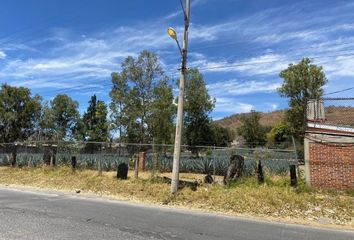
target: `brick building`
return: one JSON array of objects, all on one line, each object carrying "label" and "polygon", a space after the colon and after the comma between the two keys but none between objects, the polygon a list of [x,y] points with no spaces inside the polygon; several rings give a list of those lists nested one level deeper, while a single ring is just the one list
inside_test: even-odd
[{"label": "brick building", "polygon": [[[324,189],[347,190],[354,190],[354,127],[346,126],[340,126],[331,124],[327,124],[323,114],[318,112],[317,118],[310,113],[308,119],[304,143],[305,153],[305,174],[307,184],[314,188]],[[323,112],[323,108],[318,108]]]}]

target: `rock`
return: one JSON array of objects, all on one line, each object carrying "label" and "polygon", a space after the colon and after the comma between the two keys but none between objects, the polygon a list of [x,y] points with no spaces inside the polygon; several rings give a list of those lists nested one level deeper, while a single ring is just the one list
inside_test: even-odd
[{"label": "rock", "polygon": [[242,176],[244,165],[244,157],[243,157],[239,155],[232,155],[230,159],[230,163],[228,167],[227,171],[224,177],[224,184],[228,184],[231,180],[234,180]]},{"label": "rock", "polygon": [[126,180],[128,175],[128,165],[126,163],[122,163],[118,165],[117,174],[117,178],[119,179]]},{"label": "rock", "polygon": [[204,183],[209,184],[213,183],[214,181],[214,180],[211,174],[209,172],[209,174],[205,176],[204,181]]}]

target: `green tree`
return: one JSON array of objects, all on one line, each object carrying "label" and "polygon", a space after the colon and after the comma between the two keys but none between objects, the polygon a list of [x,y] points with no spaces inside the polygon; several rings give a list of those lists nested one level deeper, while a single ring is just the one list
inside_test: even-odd
[{"label": "green tree", "polygon": [[128,122],[128,111],[127,113],[128,98],[129,86],[128,88],[127,78],[121,74],[114,71],[111,75],[113,86],[110,92],[111,102],[109,106],[111,111],[110,117],[112,125],[114,126],[112,130],[118,130],[118,134],[120,138],[126,134]]},{"label": "green tree", "polygon": [[228,129],[218,125],[219,124],[213,123],[211,124],[213,140],[213,145],[219,147],[228,147],[232,141],[234,137],[234,134]]},{"label": "green tree", "polygon": [[120,73],[113,73],[112,76],[113,87],[110,93],[112,100],[112,104],[110,105],[112,112],[111,118],[118,129],[120,133],[120,137],[125,140],[143,143],[151,142],[153,127],[152,118],[155,86],[158,86],[160,81],[164,80],[165,76],[158,58],[156,54],[148,51],[144,51],[136,58],[130,56],[125,59],[121,67],[122,69]]},{"label": "green tree", "polygon": [[279,144],[287,140],[289,140],[290,135],[291,137],[291,132],[288,124],[284,123],[280,123],[276,125],[275,125],[267,135],[267,137],[268,141],[272,144]]},{"label": "green tree", "polygon": [[38,96],[31,97],[31,93],[28,88],[20,87],[13,87],[6,84],[2,84],[0,91],[0,142],[5,142],[22,141],[28,138],[32,134],[33,134],[38,127],[40,117],[41,107],[41,98]]},{"label": "green tree", "polygon": [[[187,145],[191,146],[204,145],[212,145],[214,141],[213,140],[213,135],[211,127],[211,119],[209,116],[215,105],[215,99],[210,96],[206,87],[204,79],[201,73],[196,69],[189,70],[187,80],[185,86],[185,105],[184,109],[185,113],[184,122],[185,134],[185,138]],[[191,150],[196,151],[196,149],[194,148]]]},{"label": "green tree", "polygon": [[160,144],[168,144],[172,142],[173,138],[174,125],[173,122],[176,110],[176,108],[173,102],[173,96],[172,87],[168,83],[168,78],[162,80],[155,86],[153,94],[153,99],[150,118],[149,120],[151,127],[151,133],[155,143]]},{"label": "green tree", "polygon": [[108,113],[106,105],[103,101],[97,101],[96,95],[92,95],[90,102],[89,100],[89,105],[86,112],[84,113],[82,122],[83,122],[84,129],[85,133],[84,132],[85,139],[83,140],[98,142],[104,142],[108,140],[108,128],[107,115]]},{"label": "green tree", "polygon": [[55,135],[57,139],[62,139],[69,138],[69,139],[73,137],[79,117],[78,107],[78,103],[65,94],[59,94],[50,102],[50,106],[45,109],[44,114],[41,125],[45,129],[50,129]]},{"label": "green tree", "polygon": [[261,117],[260,113],[255,111],[251,111],[249,114],[245,114],[241,116],[241,125],[238,129],[238,133],[243,137],[247,146],[250,147],[264,146],[266,143],[266,133],[268,132],[268,128],[263,126],[260,123],[260,119]]},{"label": "green tree", "polygon": [[288,122],[295,136],[302,138],[305,128],[305,112],[308,99],[319,99],[323,94],[323,87],[328,81],[321,67],[314,65],[309,58],[304,58],[297,65],[291,64],[284,70],[280,73],[280,77],[284,79],[282,86],[278,90],[281,96],[289,98],[289,103],[290,109],[286,111],[285,118],[286,122]]}]

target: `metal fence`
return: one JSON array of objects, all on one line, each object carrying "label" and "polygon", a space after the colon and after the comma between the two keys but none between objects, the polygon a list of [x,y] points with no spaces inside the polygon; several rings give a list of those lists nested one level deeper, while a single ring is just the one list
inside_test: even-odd
[{"label": "metal fence", "polygon": [[308,122],[318,125],[326,125],[341,128],[349,127],[350,128],[354,127],[354,98],[324,98],[320,100],[310,100],[308,105],[307,112],[307,118]]},{"label": "metal fence", "polygon": [[[71,165],[73,159],[75,159],[77,169],[88,169],[104,171],[115,171],[120,163],[127,163],[130,169],[134,169],[135,161],[140,158],[140,167],[145,171],[168,172],[172,172],[173,152],[173,145],[134,144],[118,143],[74,142],[27,142],[23,143],[8,143],[0,144],[0,166],[36,167],[42,165],[50,165],[54,166]],[[272,174],[286,174],[289,170],[289,165],[297,164],[297,157],[295,149],[270,149],[248,148],[222,148],[207,146],[189,147],[191,146],[182,146],[182,150],[180,162],[180,172],[220,175],[224,175],[229,163],[230,156],[236,154],[243,156],[245,160],[244,170],[246,175],[254,173],[256,166],[256,161],[261,160],[265,172]]]}]

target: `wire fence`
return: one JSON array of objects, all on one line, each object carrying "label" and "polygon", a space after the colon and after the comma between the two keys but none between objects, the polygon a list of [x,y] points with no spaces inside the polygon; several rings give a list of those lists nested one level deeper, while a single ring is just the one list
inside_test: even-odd
[{"label": "wire fence", "polygon": [[[88,169],[102,171],[116,171],[121,162],[127,164],[130,169],[134,169],[138,160],[138,166],[141,171],[164,172],[171,172],[173,160],[173,145],[143,144],[111,143],[85,142],[26,142],[24,143],[8,143],[0,144],[0,166],[36,167],[43,165],[55,166],[72,165],[74,160],[76,169]],[[182,146],[180,161],[180,172],[219,175],[224,175],[228,167],[231,155],[241,155],[245,158],[244,171],[245,175],[253,174],[256,168],[257,161],[261,160],[265,172],[269,174],[287,174],[289,170],[289,165],[297,165],[298,163],[296,151],[294,149],[238,148],[224,148],[209,146]]]},{"label": "wire fence", "polygon": [[310,100],[308,104],[307,113],[307,120],[312,127],[319,127],[322,125],[327,127],[331,127],[335,130],[346,130],[346,128],[354,128],[354,98],[324,98],[320,100]]}]

